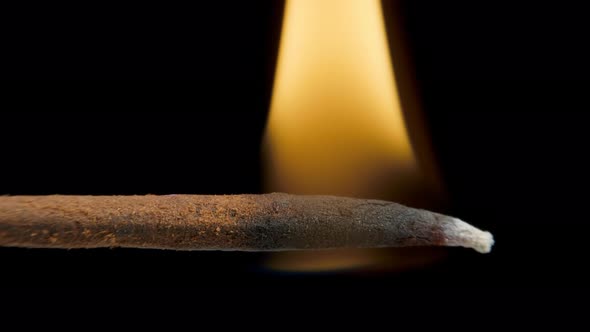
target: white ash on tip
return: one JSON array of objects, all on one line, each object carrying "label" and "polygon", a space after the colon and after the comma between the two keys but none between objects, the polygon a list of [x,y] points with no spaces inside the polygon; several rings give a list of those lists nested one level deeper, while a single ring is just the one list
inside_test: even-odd
[{"label": "white ash on tip", "polygon": [[449,217],[444,218],[443,231],[446,237],[446,246],[459,246],[473,249],[481,253],[489,253],[494,243],[493,235],[489,232],[481,230],[457,218]]}]

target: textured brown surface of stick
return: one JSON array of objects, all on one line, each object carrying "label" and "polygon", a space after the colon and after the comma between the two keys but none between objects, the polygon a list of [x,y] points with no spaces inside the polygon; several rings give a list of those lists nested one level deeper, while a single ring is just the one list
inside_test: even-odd
[{"label": "textured brown surface of stick", "polygon": [[201,195],[133,196],[0,196],[0,246],[55,248],[84,248],[117,247],[152,248],[183,250],[248,250],[252,251],[372,247],[389,247],[419,245],[446,245],[471,247],[481,252],[488,252],[492,243],[491,234],[479,230],[457,219],[424,210],[415,209],[391,202],[328,196],[303,196],[276,193],[261,195],[233,195],[223,196]]}]

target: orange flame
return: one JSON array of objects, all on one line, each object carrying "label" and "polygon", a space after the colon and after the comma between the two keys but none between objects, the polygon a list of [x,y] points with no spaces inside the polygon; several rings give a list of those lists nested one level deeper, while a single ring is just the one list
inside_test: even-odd
[{"label": "orange flame", "polygon": [[[270,113],[266,131],[267,190],[304,194],[329,194],[362,197],[398,199],[411,191],[411,181],[418,173],[417,160],[409,138],[403,115],[388,44],[384,18],[380,0],[287,0]],[[365,264],[370,253],[359,253],[336,259],[333,254],[327,254],[325,264],[317,265],[314,270],[330,267]],[[285,266],[276,263],[276,255],[272,266]],[[290,258],[299,256],[291,254]]]},{"label": "orange flame", "polygon": [[383,176],[395,174],[396,179],[415,170],[415,159],[404,122],[389,52],[380,0],[292,0],[287,2],[270,115],[267,128],[267,139],[270,161],[269,187],[274,190],[308,194],[326,193],[346,195],[374,195],[374,184],[383,181]]}]

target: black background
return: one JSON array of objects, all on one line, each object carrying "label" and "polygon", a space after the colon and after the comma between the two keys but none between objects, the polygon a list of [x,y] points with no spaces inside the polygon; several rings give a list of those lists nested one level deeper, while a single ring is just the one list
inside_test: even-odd
[{"label": "black background", "polygon": [[[44,287],[105,287],[105,296],[119,298],[154,292],[140,289],[178,287],[174,294],[192,294],[208,290],[227,300],[235,293],[245,303],[281,294],[286,301],[296,293],[314,299],[346,298],[352,305],[359,296],[365,304],[419,291],[436,295],[413,303],[456,299],[464,311],[478,295],[521,310],[521,300],[537,309],[548,294],[562,294],[554,289],[587,287],[587,235],[590,228],[586,211],[588,178],[587,148],[589,53],[585,50],[589,25],[580,4],[566,3],[399,1],[397,6],[386,6],[388,20],[397,17],[405,29],[404,39],[411,58],[425,116],[450,198],[446,213],[456,215],[494,233],[497,243],[492,254],[484,256],[465,250],[451,249],[446,262],[426,269],[393,274],[361,274],[281,275],[257,268],[262,255],[239,253],[185,253],[119,249],[68,251],[0,248],[0,283],[9,290]],[[3,8],[0,107],[1,173],[0,194],[159,194],[182,193],[225,194],[262,192],[260,146],[270,99],[284,3],[258,0],[149,4],[65,3],[25,4]],[[133,294],[112,290],[118,287],[137,288]],[[522,294],[514,288],[530,288]]]}]

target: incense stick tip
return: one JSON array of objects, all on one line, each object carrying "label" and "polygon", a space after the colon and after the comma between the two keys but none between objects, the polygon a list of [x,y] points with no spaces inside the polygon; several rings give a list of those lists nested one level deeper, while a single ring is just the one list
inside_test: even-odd
[{"label": "incense stick tip", "polygon": [[446,245],[453,246],[460,246],[474,249],[475,250],[480,253],[490,253],[495,241],[492,234],[489,232],[481,230],[457,218],[447,217],[443,226],[443,231],[446,237]]}]

